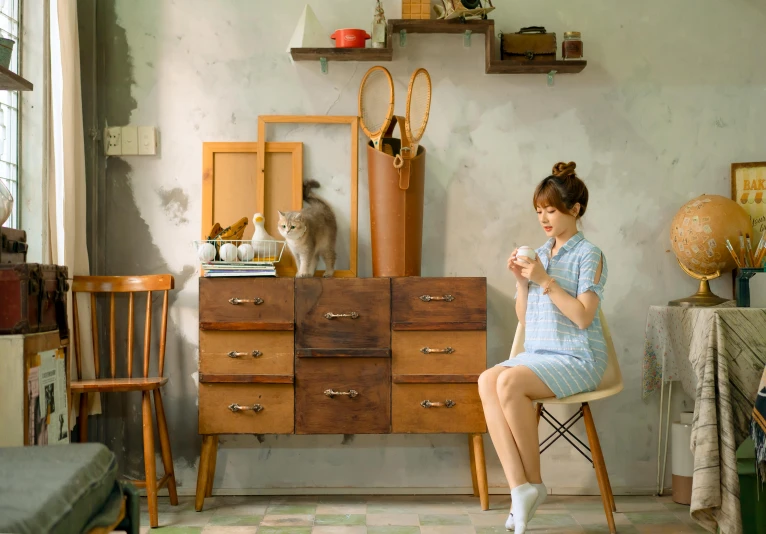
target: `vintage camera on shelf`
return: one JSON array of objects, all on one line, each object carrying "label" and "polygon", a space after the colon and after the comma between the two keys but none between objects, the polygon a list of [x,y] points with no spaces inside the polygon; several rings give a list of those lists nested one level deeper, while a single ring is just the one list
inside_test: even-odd
[{"label": "vintage camera on shelf", "polygon": [[495,9],[490,0],[442,0],[443,6],[435,5],[433,6],[438,15],[437,19],[449,20],[457,18],[465,20],[487,19],[487,14]]}]

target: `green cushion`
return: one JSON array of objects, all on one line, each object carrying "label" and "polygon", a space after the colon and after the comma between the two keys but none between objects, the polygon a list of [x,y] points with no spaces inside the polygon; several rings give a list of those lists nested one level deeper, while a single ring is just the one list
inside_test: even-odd
[{"label": "green cushion", "polygon": [[21,534],[56,533],[77,533],[82,531],[93,515],[97,514],[104,506],[115,486],[117,467],[115,456],[103,444],[88,443],[80,444],[4,448],[0,448],[0,532],[12,532]]}]

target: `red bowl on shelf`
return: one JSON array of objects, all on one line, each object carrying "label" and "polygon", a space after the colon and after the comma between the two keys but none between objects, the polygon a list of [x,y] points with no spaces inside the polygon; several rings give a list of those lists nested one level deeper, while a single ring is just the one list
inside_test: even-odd
[{"label": "red bowl on shelf", "polygon": [[359,29],[338,29],[331,35],[331,39],[335,40],[336,48],[364,48],[366,40],[372,38],[366,31]]}]

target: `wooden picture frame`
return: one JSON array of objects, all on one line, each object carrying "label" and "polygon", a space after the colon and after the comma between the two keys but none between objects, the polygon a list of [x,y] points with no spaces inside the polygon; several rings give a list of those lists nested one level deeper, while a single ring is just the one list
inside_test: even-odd
[{"label": "wooden picture frame", "polygon": [[[224,226],[234,223],[239,217],[248,216],[248,225],[245,230],[244,239],[251,239],[254,229],[251,217],[257,212],[263,213],[266,219],[266,231],[277,240],[284,241],[277,229],[277,206],[289,205],[291,209],[300,209],[302,202],[303,145],[299,142],[281,143],[267,143],[263,146],[256,142],[203,142],[202,210],[201,225],[201,238],[205,238],[216,221]],[[284,251],[280,262],[276,264],[277,274],[281,276],[294,275],[296,268],[289,251]],[[260,155],[265,160],[273,160],[272,171],[268,176],[257,171],[262,167]],[[218,166],[222,166],[220,176],[216,172]]]},{"label": "wooden picture frame", "polygon": [[[339,278],[357,277],[358,268],[358,155],[359,119],[355,116],[314,116],[292,115],[267,115],[258,117],[258,146],[268,145],[266,137],[266,124],[333,124],[350,126],[351,141],[350,148],[350,199],[349,258],[349,269],[335,271],[334,277]],[[262,187],[266,173],[265,151],[258,150],[258,167],[257,174],[259,187]],[[298,199],[298,207],[292,209],[300,209],[302,205],[302,182],[294,192]],[[317,270],[314,276],[321,276],[324,272]],[[259,190],[259,197],[263,197],[263,191]],[[290,255],[289,251],[285,251],[285,255]]]},{"label": "wooden picture frame", "polygon": [[751,240],[757,243],[761,236],[766,230],[766,162],[744,162],[742,163],[732,163],[731,168],[731,183],[732,199],[745,209],[750,216],[754,234]]}]

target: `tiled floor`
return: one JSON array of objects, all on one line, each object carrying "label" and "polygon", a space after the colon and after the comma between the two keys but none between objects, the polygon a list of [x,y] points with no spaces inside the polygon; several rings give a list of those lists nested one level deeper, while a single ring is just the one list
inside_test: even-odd
[{"label": "tiled floor", "polygon": [[[193,497],[182,497],[178,507],[171,507],[167,498],[160,498],[159,513],[160,529],[153,531],[165,534],[460,534],[475,534],[506,533],[504,526],[510,503],[509,498],[492,495],[490,510],[481,512],[477,498],[458,496],[391,496],[369,497],[339,496],[318,496],[314,497],[215,497],[206,499],[204,512],[194,512]],[[689,508],[675,504],[669,498],[643,497],[616,497],[618,512],[615,516],[618,534],[682,534],[705,531],[693,523],[689,516]],[[608,529],[600,497],[566,497],[550,496],[528,527],[528,532],[558,534],[608,533]],[[142,503],[141,524],[149,525],[145,498]],[[148,527],[142,526],[141,533],[149,532]]]}]

